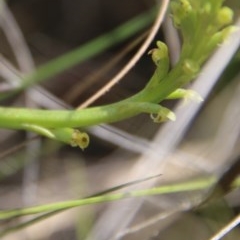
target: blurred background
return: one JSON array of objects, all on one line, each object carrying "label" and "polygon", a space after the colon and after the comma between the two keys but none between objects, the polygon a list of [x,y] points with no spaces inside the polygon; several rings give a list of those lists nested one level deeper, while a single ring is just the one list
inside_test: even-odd
[{"label": "blurred background", "polygon": [[[33,134],[20,131],[0,130],[0,209],[10,209],[81,198],[123,184],[159,174],[156,178],[118,191],[127,191],[174,183],[212,176],[219,178],[219,184],[229,184],[237,177],[240,170],[239,163],[240,103],[240,53],[239,48],[240,38],[238,32],[219,48],[204,66],[202,71],[191,87],[204,97],[204,103],[164,102],[165,106],[175,109],[177,116],[177,122],[155,125],[148,115],[144,114],[113,124],[87,127],[91,141],[90,146],[83,151]],[[5,97],[0,104],[6,106],[22,106],[35,108],[54,109],[75,108],[81,105],[114,77],[127,63],[139,48],[156,17],[158,6],[155,1],[137,0],[120,1],[100,0],[51,0],[11,0],[0,2],[1,39],[0,44],[0,94]],[[200,208],[198,204],[212,192],[208,189],[203,191],[184,192],[168,194],[161,196],[139,198],[76,208],[59,213],[17,231],[13,227],[32,219],[27,217],[0,222],[2,239],[11,240],[19,239],[34,240],[122,239],[126,240],[149,239],[179,240],[184,239],[200,240],[208,239],[239,214],[240,198],[239,190],[221,193],[214,203]],[[108,92],[91,105],[102,105],[118,101],[134,94],[144,87],[155,68],[147,52],[154,47],[156,39],[165,41],[169,47],[172,67],[176,61],[180,53],[181,38],[173,27],[168,14],[152,44],[130,72]],[[110,44],[105,48],[95,44],[99,50],[98,54],[86,58],[77,64],[16,94],[11,95],[11,91],[20,84],[21,76],[34,71],[37,67],[78,48],[86,45],[104,34],[109,34]],[[124,28],[129,34],[121,40],[114,30],[123,24],[139,16],[143,22],[137,30],[132,25]],[[236,0],[229,0],[224,2],[235,10],[235,24],[240,26],[240,3]],[[240,234],[237,228],[223,239],[239,239]],[[13,228],[11,234],[5,230]]]}]

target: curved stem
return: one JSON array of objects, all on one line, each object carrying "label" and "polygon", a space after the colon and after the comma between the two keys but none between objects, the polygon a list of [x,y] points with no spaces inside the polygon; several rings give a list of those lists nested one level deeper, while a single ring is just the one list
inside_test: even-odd
[{"label": "curved stem", "polygon": [[[123,120],[143,112],[148,113],[159,113],[159,107],[158,103],[164,99],[173,91],[185,83],[191,80],[192,76],[182,74],[182,67],[177,67],[168,74],[164,80],[159,81],[159,76],[157,70],[149,82],[158,81],[158,86],[153,88],[149,87],[144,88],[142,91],[131,97],[116,103],[98,107],[94,107],[83,109],[78,111],[74,110],[42,110],[36,109],[14,108],[10,108],[0,107],[0,127],[18,129],[22,129],[24,124],[31,124],[38,125],[49,128],[72,127],[81,127]],[[183,76],[177,79],[176,78],[182,75]]]},{"label": "curved stem", "polygon": [[[170,72],[168,72],[169,62],[168,51],[166,45],[157,41],[157,48],[151,51],[153,61],[157,67],[149,82],[144,89],[135,95],[119,102],[99,107],[93,107],[85,109],[72,111],[62,110],[46,110],[26,109],[8,108],[0,107],[0,127],[16,129],[24,129],[25,124],[35,125],[39,125],[40,127],[51,128],[83,127],[103,123],[118,121],[134,116],[142,112],[161,115],[161,111],[162,107],[157,104],[165,99],[173,92],[177,89],[190,82],[196,75],[199,71],[200,67],[214,48],[221,43],[234,28],[233,26],[224,27],[230,23],[232,16],[232,10],[228,9],[229,15],[222,26],[216,26],[216,7],[213,3],[209,5],[212,8],[203,10],[199,4],[199,9],[191,8],[190,0],[181,2],[173,2],[172,8],[175,24],[178,23],[182,30],[184,45],[179,62]],[[206,13],[209,19],[209,33],[202,37],[202,22],[206,17]],[[223,10],[218,4],[218,15]],[[196,28],[201,29],[198,31],[192,31]],[[189,39],[194,40],[189,44]],[[199,21],[195,21],[197,16]]]}]

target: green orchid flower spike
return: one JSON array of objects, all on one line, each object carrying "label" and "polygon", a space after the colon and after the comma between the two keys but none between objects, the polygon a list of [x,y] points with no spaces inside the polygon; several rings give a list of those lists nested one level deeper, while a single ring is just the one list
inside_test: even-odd
[{"label": "green orchid flower spike", "polygon": [[196,93],[190,90],[183,89],[183,87],[197,76],[200,70],[202,65],[211,54],[228,36],[236,28],[231,24],[233,19],[233,11],[226,6],[222,6],[223,0],[176,0],[171,2],[170,8],[174,26],[179,29],[182,36],[182,48],[179,60],[171,70],[169,64],[168,47],[163,42],[157,41],[156,48],[149,51],[156,68],[148,83],[143,90],[133,96],[113,104],[96,107],[92,107],[80,110],[45,110],[16,108],[0,107],[0,127],[4,128],[26,130],[36,132],[47,137],[67,143],[73,146],[78,146],[83,149],[87,147],[89,143],[89,138],[87,134],[80,132],[77,128],[104,123],[108,123],[122,120],[131,117],[140,113],[149,113],[154,122],[163,122],[169,120],[175,121],[175,114],[170,110],[159,105],[164,99],[175,99],[179,98],[194,99],[198,101],[202,101],[201,97]]}]

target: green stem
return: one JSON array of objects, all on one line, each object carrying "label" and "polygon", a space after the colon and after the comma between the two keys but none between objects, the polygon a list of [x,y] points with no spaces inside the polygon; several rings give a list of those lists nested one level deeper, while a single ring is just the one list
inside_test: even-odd
[{"label": "green stem", "polygon": [[123,103],[119,103],[98,107],[89,108],[77,111],[51,110],[31,110],[22,108],[0,108],[0,127],[5,128],[22,129],[25,123],[43,126],[49,128],[74,127],[80,127],[93,125],[102,123],[118,121],[122,119],[127,118],[142,112],[154,113],[158,113],[159,109],[159,105],[150,103]]},{"label": "green stem", "polygon": [[114,201],[128,198],[139,197],[154,195],[167,194],[188,191],[193,191],[200,190],[208,188],[217,181],[213,176],[208,178],[204,178],[193,180],[193,181],[174,184],[157,187],[148,189],[138,190],[126,193],[118,193],[109,195],[105,195],[82,199],[56,203],[37,206],[28,208],[0,211],[0,220],[7,219],[14,217],[41,213],[51,211],[55,211],[63,209],[71,208],[79,206],[94,204],[98,203]]},{"label": "green stem", "polygon": [[[4,210],[0,211],[0,220],[4,220],[16,217],[27,215],[38,214],[46,212],[53,211],[65,210],[69,208],[77,207],[85,205],[89,205],[106,202],[114,201],[129,198],[143,197],[157,195],[169,194],[174,193],[196,191],[209,189],[217,183],[217,179],[213,176],[209,176],[188,181],[151,188],[148,189],[136,190],[130,192],[126,192],[113,194],[103,195],[75,200],[55,203],[25,208],[19,209],[8,210]],[[237,178],[232,185],[232,189],[239,187],[240,183],[240,178]]]},{"label": "green stem", "polygon": [[[166,78],[158,83],[158,87],[142,89],[142,91],[131,97],[116,103],[98,107],[93,107],[80,110],[45,110],[33,109],[0,107],[0,127],[4,128],[23,129],[24,124],[28,124],[37,125],[48,128],[77,127],[81,127],[118,121],[134,116],[142,112],[149,113],[158,113],[160,109],[159,103],[169,95],[173,91],[187,82],[191,80],[192,76],[189,76],[182,74],[182,68],[177,67],[168,74]],[[156,71],[150,81],[154,81],[158,80],[158,75]],[[183,76],[177,79],[175,78],[182,75]]]}]

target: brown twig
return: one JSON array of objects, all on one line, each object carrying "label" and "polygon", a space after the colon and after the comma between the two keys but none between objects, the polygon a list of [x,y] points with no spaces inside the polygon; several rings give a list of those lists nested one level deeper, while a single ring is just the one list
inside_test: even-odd
[{"label": "brown twig", "polygon": [[142,45],[136,53],[125,66],[120,72],[116,75],[102,88],[78,107],[78,109],[84,108],[90,105],[91,104],[108,91],[126,75],[134,66],[146,51],[149,46],[157,33],[163,21],[169,2],[169,0],[163,0],[158,12],[157,17],[149,34],[145,41],[144,41]]}]

